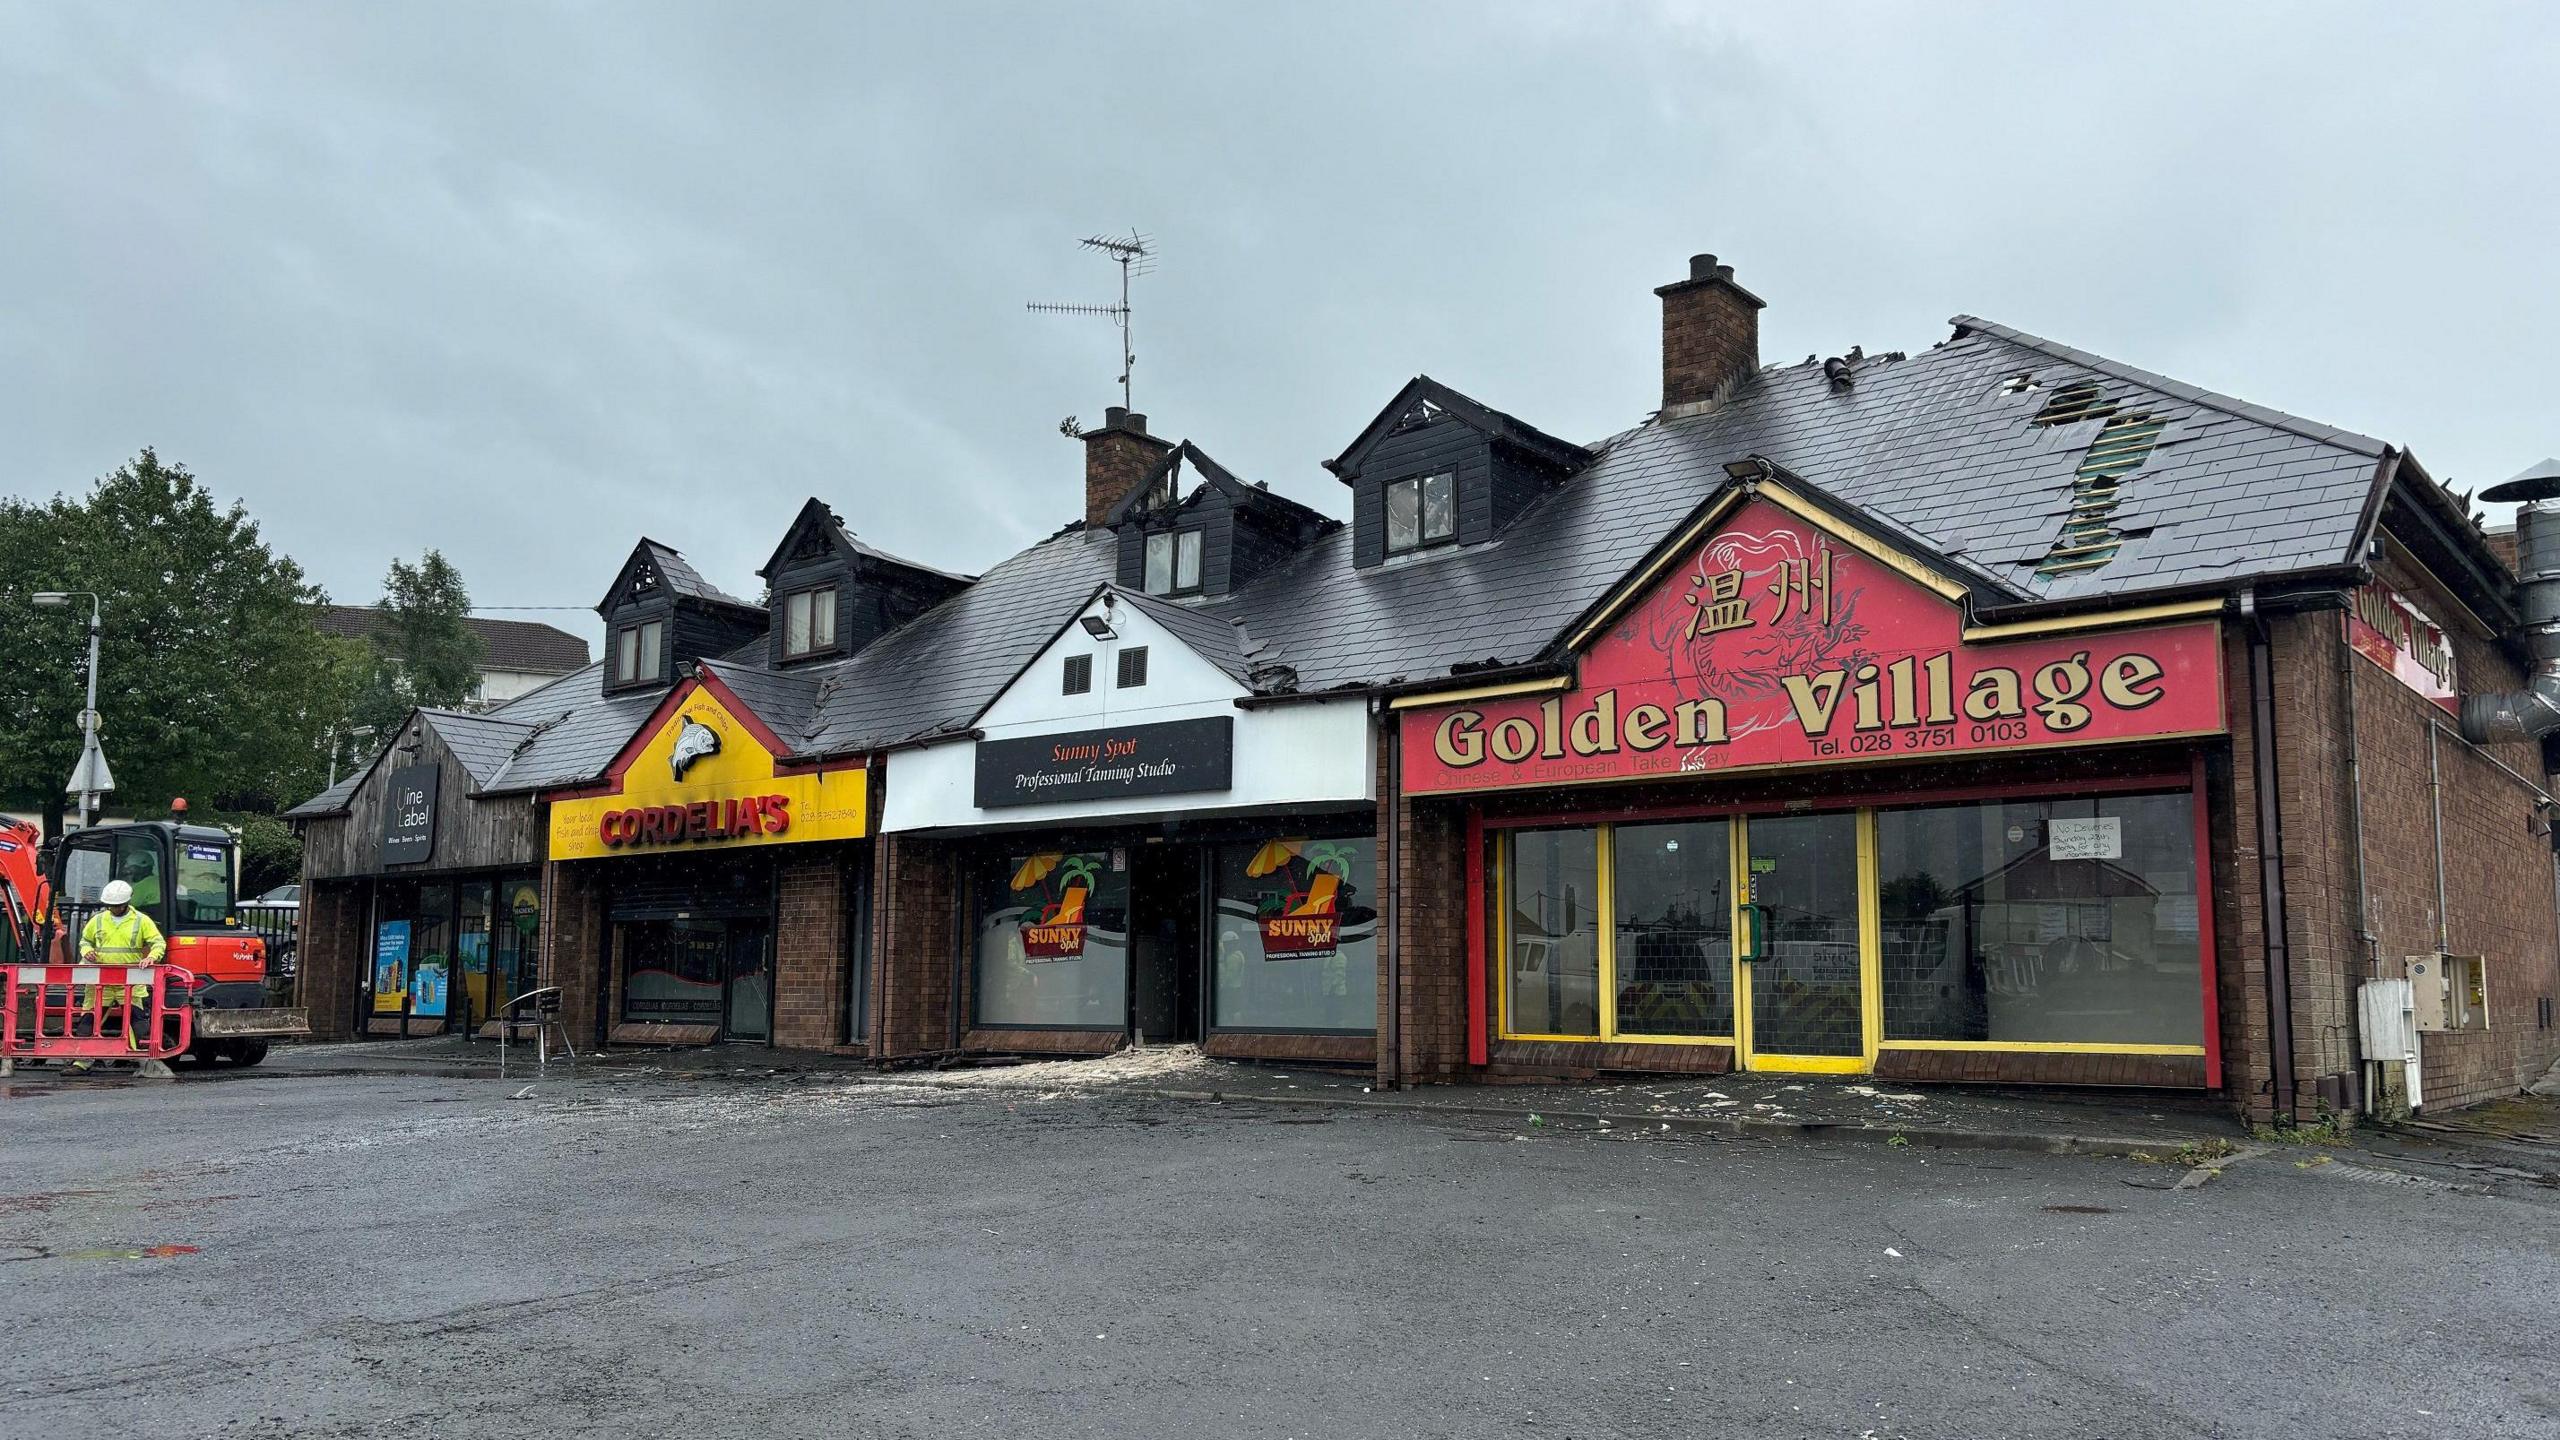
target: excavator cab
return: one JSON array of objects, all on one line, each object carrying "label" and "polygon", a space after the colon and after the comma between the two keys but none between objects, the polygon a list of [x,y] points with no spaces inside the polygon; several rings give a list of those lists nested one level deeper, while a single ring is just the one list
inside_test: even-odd
[{"label": "excavator cab", "polygon": [[109,881],[123,880],[132,888],[133,904],[154,919],[167,943],[167,960],[194,973],[203,982],[194,999],[196,1042],[190,1053],[250,1064],[265,1055],[267,1039],[308,1033],[307,1012],[269,1008],[267,943],[240,921],[236,910],[237,842],[228,830],[169,821],[111,824],[72,832],[53,849],[50,867],[55,964],[75,961],[81,928],[100,907],[100,896]]}]

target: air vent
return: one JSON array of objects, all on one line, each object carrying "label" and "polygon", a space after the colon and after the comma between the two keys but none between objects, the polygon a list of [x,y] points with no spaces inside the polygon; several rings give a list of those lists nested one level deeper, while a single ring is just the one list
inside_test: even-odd
[{"label": "air vent", "polygon": [[[2074,472],[2071,507],[2064,520],[2062,535],[2038,567],[2038,575],[2050,576],[2097,568],[2115,557],[2123,538],[2113,521],[2122,482],[2144,464],[2166,426],[2166,422],[2144,414],[2123,414],[2110,417]],[[2048,412],[2071,392],[2058,393],[2047,407]]]}]

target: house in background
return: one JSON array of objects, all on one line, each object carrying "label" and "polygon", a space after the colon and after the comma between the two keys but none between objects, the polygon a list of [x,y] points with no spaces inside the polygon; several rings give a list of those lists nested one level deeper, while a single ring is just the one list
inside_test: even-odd
[{"label": "house in background", "polygon": [[[484,652],[478,685],[468,702],[471,709],[487,709],[517,698],[561,676],[586,667],[590,660],[587,640],[540,622],[489,619],[473,616],[466,623],[481,640]],[[318,608],[314,622],[324,634],[366,641],[389,622],[377,607],[331,605]]]}]

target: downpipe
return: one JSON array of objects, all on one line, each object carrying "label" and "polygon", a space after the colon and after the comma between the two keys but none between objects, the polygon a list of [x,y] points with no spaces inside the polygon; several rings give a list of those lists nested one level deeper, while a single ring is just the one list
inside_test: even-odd
[{"label": "downpipe", "polygon": [[2266,970],[2272,1114],[2281,1121],[2297,1109],[2289,944],[2283,873],[2283,840],[2279,816],[2270,634],[2252,588],[2240,592],[2239,609],[2246,640],[2251,696],[2252,768],[2259,856],[2262,943]]}]

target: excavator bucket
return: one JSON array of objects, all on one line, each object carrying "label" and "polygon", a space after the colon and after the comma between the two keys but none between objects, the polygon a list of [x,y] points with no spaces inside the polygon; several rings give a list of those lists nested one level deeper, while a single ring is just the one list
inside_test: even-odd
[{"label": "excavator bucket", "polygon": [[311,1029],[307,1009],[278,1007],[229,1009],[198,1008],[194,1018],[194,1035],[200,1039],[272,1039],[310,1035]]}]

